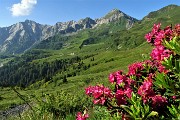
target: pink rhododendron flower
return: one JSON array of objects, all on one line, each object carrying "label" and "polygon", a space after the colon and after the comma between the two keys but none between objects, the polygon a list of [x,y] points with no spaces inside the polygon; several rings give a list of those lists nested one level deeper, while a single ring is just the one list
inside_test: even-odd
[{"label": "pink rhododendron flower", "polygon": [[134,75],[138,77],[141,76],[141,72],[144,68],[143,63],[141,62],[137,62],[135,63],[134,63],[130,65],[129,65],[128,69],[129,69],[128,75],[131,75],[129,76]]},{"label": "pink rhododendron flower", "polygon": [[115,97],[117,101],[117,105],[121,105],[126,104],[126,99],[124,95],[124,91],[122,90],[117,90],[116,95],[115,93]]},{"label": "pink rhododendron flower", "polygon": [[154,67],[154,65],[153,61],[149,60],[146,60],[143,62],[145,66],[152,67]]},{"label": "pink rhododendron flower", "polygon": [[148,76],[147,80],[145,80],[141,86],[140,86],[138,90],[138,94],[141,95],[142,98],[145,103],[150,97],[154,96],[155,93],[154,92],[152,88],[153,84],[153,82],[151,78],[149,77]]},{"label": "pink rhododendron flower", "polygon": [[167,99],[166,98],[161,96],[162,95],[156,95],[152,97],[151,96],[152,101],[152,105],[155,107],[159,107],[163,106],[167,104]]},{"label": "pink rhododendron flower", "polygon": [[[158,36],[158,31],[159,33],[161,24],[160,23],[156,25],[155,23],[151,32],[146,34],[145,37],[146,40],[147,38],[147,42],[154,44],[154,41],[157,36]],[[160,39],[158,39],[157,38],[156,43],[160,43],[158,42],[162,40]],[[160,38],[160,36],[158,37]]]},{"label": "pink rhododendron flower", "polygon": [[162,45],[162,42],[165,37],[165,34],[163,30],[161,30],[155,37],[154,44],[155,46]]},{"label": "pink rhododendron flower", "polygon": [[115,73],[116,78],[116,82],[117,84],[121,84],[124,80],[125,79],[127,78],[122,74],[121,70],[119,73],[119,71]]},{"label": "pink rhododendron flower", "polygon": [[127,78],[125,82],[124,80],[125,86],[126,88],[126,86],[129,87],[130,85],[134,85],[135,83],[135,81],[129,78]]},{"label": "pink rhododendron flower", "polygon": [[171,26],[167,26],[164,30],[165,34],[166,35],[164,35],[166,40],[168,41],[172,40],[173,35],[173,31]]},{"label": "pink rhododendron flower", "polygon": [[174,100],[178,97],[175,96],[172,96],[172,97]]},{"label": "pink rhododendron flower", "polygon": [[149,33],[145,35],[145,39],[147,39],[147,42],[151,43],[152,41],[152,37],[154,36],[150,33]]},{"label": "pink rhododendron flower", "polygon": [[103,87],[101,86],[95,86],[93,90],[93,93],[92,94],[95,99],[101,97],[103,94]]},{"label": "pink rhododendron flower", "polygon": [[105,97],[101,97],[98,99],[94,99],[93,102],[95,104],[99,104],[104,105],[104,104],[106,101]]},{"label": "pink rhododendron flower", "polygon": [[85,87],[85,91],[86,95],[88,95],[92,94],[93,90],[92,88],[94,87],[90,86],[86,88]]},{"label": "pink rhododendron flower", "polygon": [[170,71],[168,70],[167,70],[165,66],[163,66],[160,62],[157,67],[160,73],[164,72],[162,73],[168,73]]},{"label": "pink rhododendron flower", "polygon": [[166,58],[170,58],[168,57],[173,53],[169,50],[165,49],[165,47],[161,45],[160,46],[156,46],[152,51],[151,54],[151,58],[154,60],[163,61],[165,57]]},{"label": "pink rhododendron flower", "polygon": [[113,73],[112,72],[109,76],[109,79],[110,83],[114,83],[115,81],[115,77]]},{"label": "pink rhododendron flower", "polygon": [[76,116],[76,120],[85,120],[90,117],[89,116],[88,114],[83,114],[80,112],[78,112]]},{"label": "pink rhododendron flower", "polygon": [[122,83],[124,83],[128,80],[129,82],[133,82],[129,80],[127,79],[129,78],[125,75],[123,75],[122,71],[119,71],[115,72],[109,75],[109,80],[111,83],[115,83],[119,85]]},{"label": "pink rhododendron flower", "polygon": [[115,97],[117,101],[117,105],[127,104],[126,103],[126,99],[127,97],[130,98],[132,97],[132,94],[133,90],[129,87],[125,88],[124,87],[124,91],[123,89],[118,89],[115,94]]},{"label": "pink rhododendron flower", "polygon": [[109,77],[109,81],[112,83],[116,82],[120,82],[122,78],[122,71],[121,70],[110,74]]},{"label": "pink rhododendron flower", "polygon": [[104,85],[99,85],[97,86],[90,86],[86,88],[85,89],[86,94],[90,96],[92,95],[94,98],[93,102],[95,103],[93,104],[102,104],[103,105],[107,99],[112,99],[113,97],[113,95],[110,89],[106,87],[102,86]]},{"label": "pink rhododendron flower", "polygon": [[131,88],[127,88],[124,90],[124,94],[129,98],[133,97],[132,96],[132,92],[133,92]]},{"label": "pink rhododendron flower", "polygon": [[175,29],[174,30],[175,36],[180,36],[180,24],[176,24],[178,25],[175,25]]},{"label": "pink rhododendron flower", "polygon": [[152,34],[156,34],[160,29],[161,23],[157,24],[154,24],[153,28],[151,32]]}]

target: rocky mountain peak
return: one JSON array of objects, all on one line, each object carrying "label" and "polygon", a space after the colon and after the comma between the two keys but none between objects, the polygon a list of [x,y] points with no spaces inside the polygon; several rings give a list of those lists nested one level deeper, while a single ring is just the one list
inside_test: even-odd
[{"label": "rocky mountain peak", "polygon": [[125,15],[124,13],[117,9],[114,9],[112,10],[102,18],[107,19],[112,19],[112,17],[117,17],[115,18],[120,17],[121,17]]},{"label": "rocky mountain peak", "polygon": [[99,25],[103,24],[107,24],[111,22],[116,22],[116,21],[120,22],[124,22],[126,25],[126,29],[128,29],[132,27],[134,22],[138,20],[134,18],[127,15],[121,11],[117,9],[114,9],[109,12],[103,17],[95,20],[97,24],[96,26]]},{"label": "rocky mountain peak", "polygon": [[123,12],[118,9],[113,9],[107,14],[119,14],[123,13],[124,14]]},{"label": "rocky mountain peak", "polygon": [[86,23],[95,24],[95,21],[89,17],[84,18],[86,19],[82,19],[82,23]]},{"label": "rocky mountain peak", "polygon": [[28,23],[35,24],[37,22],[30,20],[26,19],[24,22],[24,23]]}]

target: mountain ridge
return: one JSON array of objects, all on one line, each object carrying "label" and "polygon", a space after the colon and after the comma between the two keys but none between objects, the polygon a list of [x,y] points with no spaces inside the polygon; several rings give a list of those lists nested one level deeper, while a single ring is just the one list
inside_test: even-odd
[{"label": "mountain ridge", "polygon": [[[53,25],[41,24],[31,20],[25,20],[24,22],[20,22],[7,27],[4,27],[0,28],[0,54],[14,54],[22,53],[27,50],[31,48],[36,44],[48,38],[58,34],[63,35],[72,35],[77,32],[82,30],[89,29],[95,29],[100,27],[101,26],[108,26],[109,29],[122,30],[128,30],[134,26],[134,24],[143,23],[152,19],[153,19],[154,23],[156,23],[156,21],[165,21],[170,22],[172,18],[168,18],[171,16],[176,18],[178,14],[177,11],[179,10],[179,6],[177,5],[170,5],[162,8],[156,11],[151,12],[141,20],[138,20],[128,15],[117,9],[114,9],[107,13],[107,14],[100,18],[94,19],[89,18],[91,17],[87,17],[78,21],[70,20],[72,21],[62,22],[57,22],[57,23]],[[176,16],[170,15],[173,9],[174,9],[177,15]],[[176,20],[175,23],[179,22],[177,18]],[[140,24],[140,26],[144,25],[146,24]],[[107,30],[111,33],[113,31]],[[106,27],[102,28],[102,29],[106,28],[107,29]],[[158,18],[157,20],[155,19]]]},{"label": "mountain ridge", "polygon": [[100,18],[94,20],[89,17],[87,17],[78,21],[73,21],[73,20],[65,22],[58,22],[54,25],[53,26],[49,25],[45,25],[34,22],[36,21],[28,20],[23,21],[25,22],[20,22],[7,27],[0,28],[0,53],[11,53],[9,54],[16,53],[21,53],[28,49],[37,42],[40,41],[57,34],[61,34],[63,35],[76,32],[82,30],[86,29],[88,28],[93,29],[104,24],[108,24],[119,20],[123,17],[126,21],[125,26],[127,27],[123,29],[128,29],[132,27],[134,23],[138,20],[132,17],[131,17],[120,11],[117,10],[112,13],[112,11],[111,11],[106,15],[104,17]]},{"label": "mountain ridge", "polygon": [[155,17],[158,13],[162,13],[167,12],[172,9],[180,7],[178,6],[180,5],[171,4],[170,5],[163,7],[158,10],[150,12],[147,16],[146,16],[141,20],[145,19],[149,19]]}]

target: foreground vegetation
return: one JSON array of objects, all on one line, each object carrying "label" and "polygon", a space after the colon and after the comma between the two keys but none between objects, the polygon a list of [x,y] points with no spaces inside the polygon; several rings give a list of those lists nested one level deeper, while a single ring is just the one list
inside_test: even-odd
[{"label": "foreground vegetation", "polygon": [[[121,70],[114,72],[109,75],[109,81],[114,87],[113,91],[112,89],[103,85],[90,86],[85,89],[87,95],[93,97],[93,101],[94,105],[100,105],[106,107],[111,114],[116,116],[115,118],[124,120],[134,120],[138,119],[142,120],[155,119],[180,119],[180,85],[180,28],[180,24],[177,24],[173,30],[172,26],[168,26],[163,29],[160,28],[161,24],[154,24],[152,31],[145,36],[148,42],[152,44],[154,47],[150,55],[150,59],[142,62],[136,62],[130,65],[127,73],[125,73]],[[84,111],[84,113],[78,112],[75,120],[86,120],[89,116],[87,111]]]}]

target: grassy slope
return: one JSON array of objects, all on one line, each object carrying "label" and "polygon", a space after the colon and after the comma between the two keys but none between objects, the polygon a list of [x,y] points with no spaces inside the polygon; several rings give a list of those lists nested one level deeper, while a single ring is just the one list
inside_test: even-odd
[{"label": "grassy slope", "polygon": [[[97,65],[90,67],[91,68],[80,73],[80,75],[73,77],[69,77],[67,83],[63,83],[62,80],[58,80],[56,86],[54,82],[48,82],[42,85],[40,88],[36,89],[36,87],[41,81],[30,86],[24,90],[19,90],[20,93],[24,95],[29,94],[27,95],[35,94],[39,97],[42,93],[42,91],[45,93],[55,93],[59,91],[68,91],[73,92],[74,90],[74,94],[84,94],[84,87],[90,84],[93,84],[100,83],[108,85],[108,80],[107,78],[109,73],[121,69],[127,71],[127,65],[136,61],[141,61],[142,59],[142,54],[148,54],[151,49],[151,47],[147,44],[143,44],[142,46],[132,49],[125,51],[105,51],[98,54],[94,56],[94,61],[90,61],[91,58],[86,59],[83,63],[88,64],[98,63]],[[4,88],[2,89],[1,90],[1,96],[0,105],[0,109],[4,109],[11,106],[15,104],[23,103],[23,101],[18,98],[16,94],[9,88]],[[53,78],[58,77],[58,73],[57,76],[53,76],[55,77]],[[112,62],[111,59],[115,59]],[[78,93],[75,91],[79,91]]]}]

